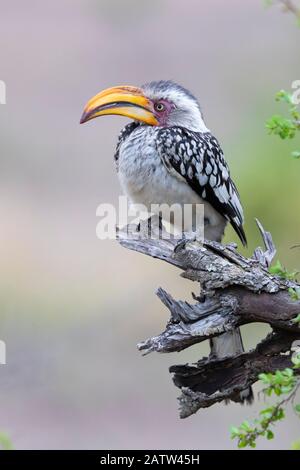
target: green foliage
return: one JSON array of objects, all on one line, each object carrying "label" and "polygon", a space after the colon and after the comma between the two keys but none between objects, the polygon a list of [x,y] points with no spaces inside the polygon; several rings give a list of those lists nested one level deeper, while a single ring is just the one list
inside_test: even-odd
[{"label": "green foliage", "polygon": [[300,440],[296,440],[298,441],[294,441],[291,446],[291,449],[294,450],[300,450]]},{"label": "green foliage", "polygon": [[279,260],[278,260],[275,265],[270,267],[269,270],[270,273],[278,276],[284,279],[291,280],[296,280],[296,278],[299,273],[298,271],[289,272],[281,263]]},{"label": "green foliage", "polygon": [[295,323],[299,323],[300,325],[300,312],[296,317],[292,319],[292,322]]},{"label": "green foliage", "polygon": [[269,373],[267,374],[263,373],[259,375],[259,378],[265,386],[266,385],[268,386],[263,390],[266,396],[271,396],[273,393],[278,396],[282,395],[284,393],[290,393],[294,387],[297,379],[294,375],[293,370],[289,368],[282,370],[283,371],[278,370],[274,373]]},{"label": "green foliage", "polygon": [[254,448],[256,447],[256,441],[258,437],[265,437],[269,440],[274,439],[274,433],[269,427],[277,421],[282,420],[285,416],[283,409],[280,407],[273,406],[263,409],[260,413],[260,418],[254,421],[254,425],[250,425],[248,421],[244,421],[239,427],[231,427],[231,438],[233,439],[238,438],[238,448],[244,448],[248,446]]},{"label": "green foliage", "polygon": [[[231,428],[231,439],[237,439],[238,447],[241,448],[250,447],[255,448],[258,437],[264,437],[270,440],[274,438],[274,433],[272,428],[278,421],[282,421],[285,417],[285,407],[289,402],[293,402],[293,410],[300,418],[300,403],[294,404],[295,397],[300,387],[300,378],[295,374],[296,369],[300,369],[300,354],[299,352],[291,358],[293,367],[282,370],[278,370],[274,373],[263,373],[258,376],[264,387],[262,392],[266,398],[270,399],[275,397],[275,404],[271,404],[260,411],[259,416],[252,424],[245,420],[240,426]],[[300,133],[300,113],[294,101],[292,95],[284,90],[280,90],[275,96],[275,100],[287,106],[286,115],[276,114],[266,121],[266,127],[271,135],[277,136],[283,140],[293,139]],[[289,272],[278,260],[277,263],[269,269],[270,273],[291,281],[295,280],[297,276],[298,272]],[[291,1],[279,1],[287,12],[289,11],[295,15],[300,27],[300,8]],[[293,300],[300,300],[300,288],[297,287],[288,289]],[[300,450],[300,439],[292,444],[292,449],[296,450]],[[300,150],[294,150],[291,154],[293,158],[300,159]],[[263,0],[266,6],[272,6],[276,2],[273,0]],[[300,324],[300,312],[292,321]],[[282,397],[278,402],[278,397]]]},{"label": "green foliage", "polygon": [[300,288],[298,287],[294,288],[289,288],[288,291],[292,299],[293,300],[298,301],[296,300],[300,300]]},{"label": "green foliage", "polygon": [[[284,90],[282,90],[277,93],[275,97],[276,101],[285,103],[288,107],[288,112],[289,116],[287,117],[280,115],[274,115],[266,121],[266,126],[270,134],[277,135],[283,140],[288,139],[293,139],[300,130],[300,113],[297,108],[293,101],[292,95]],[[300,150],[294,150],[291,155],[296,159],[300,158]]]},{"label": "green foliage", "polygon": [[9,437],[6,433],[2,432],[0,432],[0,448],[3,450],[11,450],[13,449],[13,445],[10,438]]},{"label": "green foliage", "polygon": [[296,133],[297,128],[295,124],[294,124],[292,120],[285,118],[279,115],[274,115],[267,121],[266,125],[267,129],[269,129],[270,134],[278,135],[281,139],[294,138]]},{"label": "green foliage", "polygon": [[294,369],[300,369],[300,353],[296,354],[295,354],[293,358],[292,356],[292,360],[291,358],[293,365],[294,363]]},{"label": "green foliage", "polygon": [[[300,271],[296,271],[290,272],[283,266],[279,260],[278,260],[275,265],[270,267],[269,270],[270,273],[278,276],[284,279],[292,281],[295,281],[299,272]],[[294,287],[296,288],[289,287],[288,291],[292,299],[296,301],[300,299],[300,287]],[[297,319],[293,321],[297,322]]]},{"label": "green foliage", "polygon": [[[300,369],[300,352],[290,359],[293,364],[293,368],[287,368],[283,370],[278,370],[274,373],[263,373],[258,376],[264,387],[262,391],[265,396],[269,398],[273,395],[277,397],[285,397],[281,401],[268,406],[260,411],[258,418],[251,424],[246,420],[238,427],[231,427],[231,439],[237,439],[239,448],[251,447],[255,448],[258,437],[264,437],[269,440],[274,439],[274,433],[271,428],[279,421],[282,421],[285,417],[285,406],[288,402],[293,401],[300,386],[299,378],[295,374],[295,369]],[[300,403],[293,406],[294,411],[300,415]],[[293,445],[297,446],[299,444],[295,443]]]},{"label": "green foliage", "polygon": [[300,151],[294,151],[290,154],[294,157],[293,158],[297,159],[300,158]]}]

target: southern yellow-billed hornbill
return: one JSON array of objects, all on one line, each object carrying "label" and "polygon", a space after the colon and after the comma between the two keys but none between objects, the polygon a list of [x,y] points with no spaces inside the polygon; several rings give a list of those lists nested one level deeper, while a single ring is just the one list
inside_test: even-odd
[{"label": "southern yellow-billed hornbill", "polygon": [[[121,186],[132,202],[143,204],[149,208],[153,204],[194,204],[204,204],[205,218],[204,234],[206,239],[221,241],[228,220],[245,246],[246,238],[243,226],[243,212],[238,192],[230,176],[230,172],[219,143],[206,126],[197,100],[189,91],[171,81],[155,81],[139,87],[119,86],[107,89],[99,93],[86,104],[81,120],[81,124],[102,115],[116,114],[130,117],[134,121],[126,125],[120,133],[115,154],[115,159]],[[212,354],[219,358],[244,352],[240,330],[231,331],[212,339]],[[240,393],[240,401],[251,401],[253,391],[249,388]]]}]

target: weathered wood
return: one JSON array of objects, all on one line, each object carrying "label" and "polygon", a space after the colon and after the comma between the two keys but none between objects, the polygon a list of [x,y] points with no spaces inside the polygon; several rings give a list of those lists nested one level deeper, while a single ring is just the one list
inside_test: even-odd
[{"label": "weathered wood", "polygon": [[158,335],[138,344],[138,349],[147,354],[154,351],[159,352],[169,352],[180,351],[194,344],[198,343],[242,325],[255,322],[262,322],[267,323],[274,328],[278,328],[292,332],[300,333],[300,327],[292,321],[300,311],[300,301],[293,301],[287,292],[281,291],[272,295],[264,293],[259,294],[239,288],[226,288],[221,293],[216,291],[213,298],[209,297],[203,301],[192,304],[186,302],[174,300],[171,295],[160,288],[157,293],[159,297],[171,312],[171,319],[167,325],[165,331]]},{"label": "weathered wood", "polygon": [[[223,400],[235,400],[238,393],[256,381],[259,373],[265,371],[271,371],[290,365],[290,353],[284,356],[280,354],[290,350],[292,342],[300,336],[299,323],[295,323],[294,319],[300,312],[300,301],[293,301],[288,291],[299,286],[296,282],[278,277],[270,273],[268,269],[276,253],[271,234],[265,231],[258,220],[257,223],[265,245],[265,251],[258,247],[251,258],[246,258],[237,252],[235,244],[226,245],[206,240],[202,243],[189,239],[180,242],[166,232],[156,216],[136,227],[119,231],[119,241],[122,246],[170,263],[182,270],[181,276],[200,283],[201,293],[199,297],[194,296],[194,303],[174,299],[171,295],[160,287],[156,294],[172,314],[163,332],[138,344],[138,348],[144,355],[153,352],[172,352],[179,351],[242,325],[254,322],[263,322],[272,326],[273,332],[252,351],[233,357],[217,360],[211,357],[204,359],[193,365],[173,366],[169,369],[174,374],[174,384],[181,388],[180,407],[180,417],[187,417],[202,407],[206,407]],[[151,227],[151,238],[148,236]]]},{"label": "weathered wood", "polygon": [[[299,333],[289,333],[281,331],[281,332],[272,333],[253,350],[235,357],[231,357],[221,360],[214,360],[211,358],[205,358],[192,365],[176,365],[170,367],[170,372],[174,374],[173,379],[175,385],[181,389],[181,396],[179,397],[180,411],[180,417],[185,418],[196,412],[198,409],[211,406],[216,403],[221,401],[230,399],[234,401],[238,401],[239,393],[257,381],[259,373],[268,372],[274,372],[279,369],[293,366],[291,359],[292,354],[291,349],[294,341],[299,337]],[[294,373],[300,373],[300,371]]]}]

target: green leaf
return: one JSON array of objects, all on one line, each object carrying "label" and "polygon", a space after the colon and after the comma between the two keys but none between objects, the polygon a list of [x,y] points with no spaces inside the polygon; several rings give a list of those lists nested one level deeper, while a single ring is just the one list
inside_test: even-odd
[{"label": "green leaf", "polygon": [[276,420],[281,420],[285,417],[285,413],[283,409],[284,408],[279,408],[276,416]]},{"label": "green leaf", "polygon": [[291,358],[291,360],[294,365],[294,369],[298,369],[300,366],[300,353],[295,355]]},{"label": "green leaf", "polygon": [[270,430],[268,430],[267,433],[267,439],[270,440],[274,438],[274,433]]},{"label": "green leaf", "polygon": [[291,320],[293,323],[300,323],[300,312],[296,317]]},{"label": "green leaf", "polygon": [[300,151],[293,151],[291,154],[293,158],[298,159],[300,159]]},{"label": "green leaf", "polygon": [[241,448],[245,448],[247,446],[247,442],[244,440],[240,440],[238,444],[238,447]]},{"label": "green leaf", "polygon": [[258,378],[262,381],[263,381],[264,384],[269,384],[270,382],[270,380],[267,374],[263,373],[260,373],[258,376]]},{"label": "green leaf", "polygon": [[294,450],[300,450],[300,440],[296,440],[298,441],[294,441],[291,446],[291,449]]},{"label": "green leaf", "polygon": [[264,409],[260,411],[260,415],[264,415],[265,419],[266,418],[272,417],[271,416],[274,410],[274,407],[275,406]]},{"label": "green leaf", "polygon": [[11,450],[13,449],[13,445],[10,438],[9,437],[6,433],[2,432],[0,432],[0,448],[1,446],[3,450]]},{"label": "green leaf", "polygon": [[233,425],[230,429],[231,437],[233,439],[238,436],[239,436],[240,432],[238,428],[234,426]]},{"label": "green leaf", "polygon": [[292,299],[293,300],[298,301],[296,300],[300,300],[300,288],[296,287],[297,288],[289,288],[288,291]]},{"label": "green leaf", "polygon": [[300,404],[296,404],[294,408],[297,413],[300,413]]},{"label": "green leaf", "polygon": [[294,376],[294,372],[293,369],[289,368],[287,368],[285,369],[285,373],[288,377],[292,377]]},{"label": "green leaf", "polygon": [[278,276],[285,279],[291,280],[295,280],[296,277],[298,273],[298,271],[289,272],[281,263],[278,259],[276,263],[276,264],[270,267],[269,270],[270,273]]},{"label": "green leaf", "polygon": [[270,134],[278,135],[281,139],[285,140],[286,139],[290,139],[294,138],[297,130],[297,128],[293,120],[284,117],[279,115],[274,115],[266,122],[266,126],[269,131]]},{"label": "green leaf", "polygon": [[240,428],[245,431],[247,432],[251,432],[252,430],[249,422],[245,420],[241,425]]},{"label": "green leaf", "polygon": [[276,101],[282,101],[287,103],[292,106],[294,105],[292,97],[292,94],[289,93],[284,90],[280,90],[280,91],[276,93],[275,98]]}]

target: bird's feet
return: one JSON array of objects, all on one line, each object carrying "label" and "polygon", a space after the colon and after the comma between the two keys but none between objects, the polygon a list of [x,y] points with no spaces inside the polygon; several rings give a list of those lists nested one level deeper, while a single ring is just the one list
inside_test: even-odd
[{"label": "bird's feet", "polygon": [[136,232],[145,237],[145,238],[149,238],[158,239],[162,238],[162,234],[164,229],[162,221],[162,217],[159,215],[152,214],[146,219],[139,221],[136,227]]},{"label": "bird's feet", "polygon": [[174,248],[174,252],[176,253],[186,248],[186,245],[193,242],[198,241],[197,238],[197,234],[194,232],[184,232],[183,235],[182,239],[179,240],[176,244]]}]

